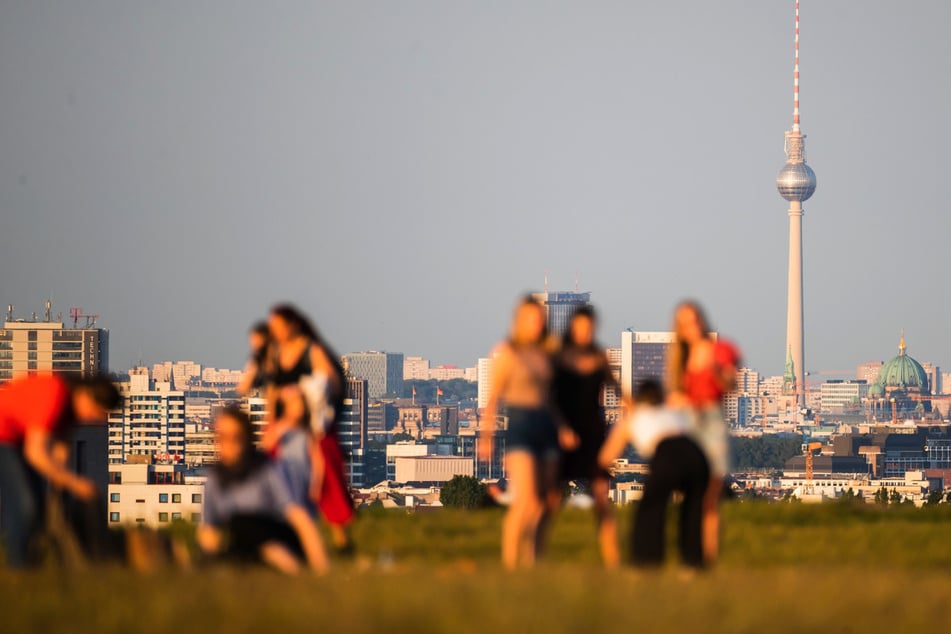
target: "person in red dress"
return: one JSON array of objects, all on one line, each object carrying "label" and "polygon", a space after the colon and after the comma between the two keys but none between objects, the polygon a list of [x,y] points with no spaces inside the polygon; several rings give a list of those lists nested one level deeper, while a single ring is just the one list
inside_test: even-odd
[{"label": "person in red dress", "polygon": [[98,494],[92,481],[69,470],[66,465],[68,449],[64,439],[76,422],[93,422],[105,420],[109,411],[118,406],[120,399],[117,389],[106,377],[98,376],[79,379],[67,379],[58,375],[30,375],[10,381],[0,387],[0,522],[6,563],[12,567],[23,567],[32,563],[31,545],[42,523],[45,483],[71,494],[79,501],[94,501]]}]

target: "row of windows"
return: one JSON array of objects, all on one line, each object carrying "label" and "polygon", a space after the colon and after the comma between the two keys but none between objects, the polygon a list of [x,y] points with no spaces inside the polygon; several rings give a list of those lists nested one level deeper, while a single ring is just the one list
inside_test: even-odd
[{"label": "row of windows", "polygon": [[[116,503],[120,502],[120,493],[116,492],[110,493],[110,502]],[[169,503],[169,493],[159,493],[159,503]],[[191,499],[192,503],[202,503],[202,494],[191,494]],[[181,503],[181,494],[175,493],[171,495],[171,503]],[[145,503],[145,499],[136,499],[136,503]]]},{"label": "row of windows", "polygon": [[[170,514],[166,512],[160,512],[158,515],[159,522],[166,523],[170,521],[183,520],[182,512],[174,512]],[[110,512],[109,517],[109,521],[113,523],[119,523],[121,517],[119,512]],[[201,522],[201,513],[191,513],[191,521],[197,523]],[[142,518],[136,518],[136,523],[144,523],[146,519]]]}]

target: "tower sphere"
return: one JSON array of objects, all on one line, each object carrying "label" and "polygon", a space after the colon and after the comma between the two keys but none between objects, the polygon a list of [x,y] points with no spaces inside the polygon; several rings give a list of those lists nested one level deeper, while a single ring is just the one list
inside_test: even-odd
[{"label": "tower sphere", "polygon": [[803,162],[787,162],[777,176],[776,183],[779,194],[788,201],[797,201],[801,202],[809,199],[813,194],[816,188],[816,177],[814,171]]}]

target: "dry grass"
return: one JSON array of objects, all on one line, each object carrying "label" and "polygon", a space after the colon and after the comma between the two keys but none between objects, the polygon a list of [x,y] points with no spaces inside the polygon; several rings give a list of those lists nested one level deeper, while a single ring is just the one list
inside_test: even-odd
[{"label": "dry grass", "polygon": [[[26,574],[0,573],[0,623],[3,631],[173,631],[472,632],[675,632],[813,632],[943,631],[951,624],[947,587],[951,581],[951,509],[856,509],[841,507],[772,506],[734,503],[725,508],[724,559],[716,570],[688,580],[675,565],[658,573],[604,572],[598,564],[592,519],[583,512],[564,513],[556,522],[546,562],[530,572],[506,574],[496,564],[500,511],[419,513],[381,512],[362,516],[355,530],[361,550],[355,562],[339,562],[328,578],[286,578],[262,569],[209,568],[187,573],[167,569],[149,577],[114,568],[67,574],[48,569]],[[622,531],[626,531],[628,512],[622,512]]]}]

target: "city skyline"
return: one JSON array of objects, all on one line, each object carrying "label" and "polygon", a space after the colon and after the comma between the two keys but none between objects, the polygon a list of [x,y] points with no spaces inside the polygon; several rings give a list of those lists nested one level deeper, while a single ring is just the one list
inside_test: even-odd
[{"label": "city skyline", "polygon": [[[766,375],[782,374],[786,218],[776,203],[777,130],[788,127],[791,1],[744,7],[696,2],[689,6],[487,7],[480,5],[288,4],[279,9],[237,3],[175,8],[132,3],[119,13],[108,2],[66,6],[42,2],[0,7],[0,84],[9,87],[0,124],[1,303],[15,305],[19,317],[40,311],[52,292],[55,314],[80,305],[110,331],[111,367],[189,358],[214,367],[240,367],[246,354],[245,331],[274,302],[289,299],[311,314],[337,352],[384,348],[468,367],[506,334],[511,309],[520,293],[540,290],[547,270],[552,289],[571,289],[577,277],[601,315],[601,343],[616,347],[624,329],[667,330],[675,302],[693,296],[707,308],[714,328],[742,347],[746,364]],[[939,213],[950,132],[942,125],[951,97],[951,80],[941,69],[951,50],[944,32],[951,8],[940,2],[917,3],[914,11],[888,2],[803,3],[803,92],[808,95],[809,160],[823,175],[822,195],[810,203],[804,258],[807,371],[852,368],[858,362],[890,358],[901,327],[920,359],[951,365],[940,284],[948,219]]]}]

